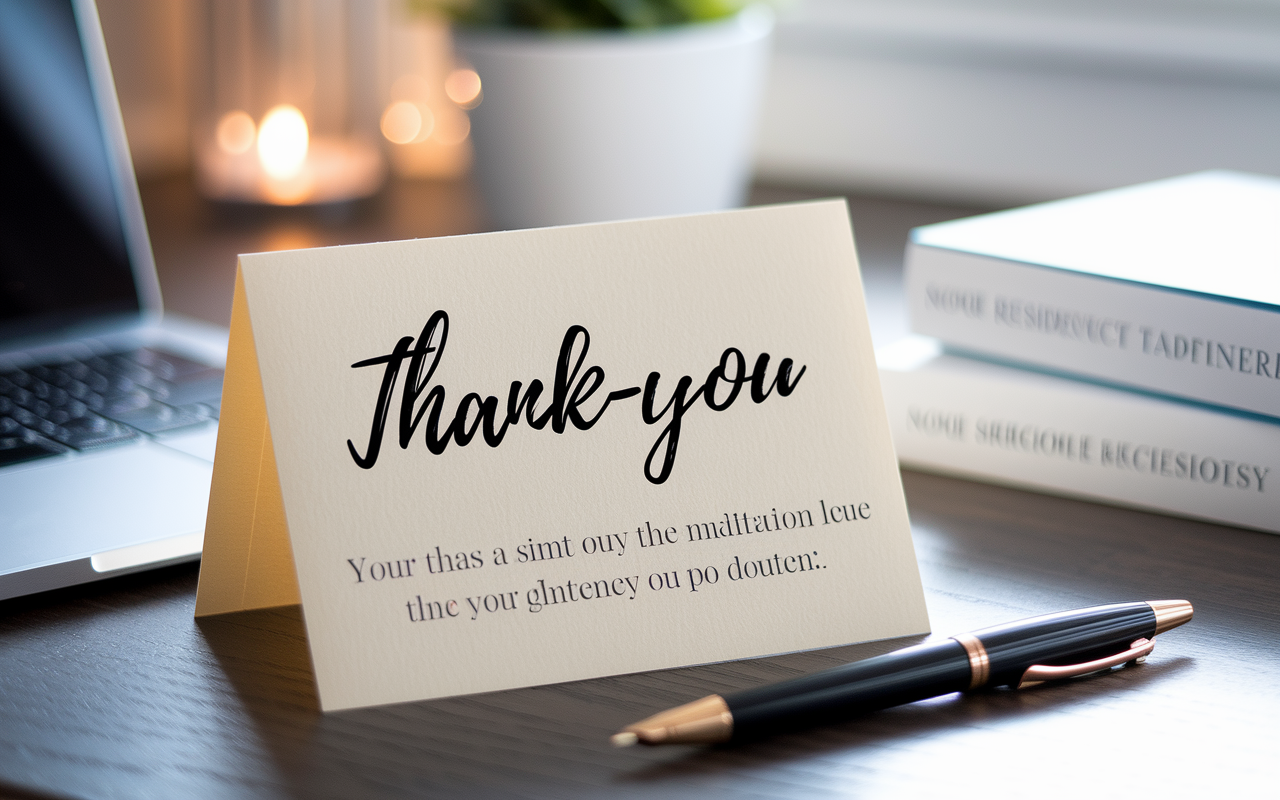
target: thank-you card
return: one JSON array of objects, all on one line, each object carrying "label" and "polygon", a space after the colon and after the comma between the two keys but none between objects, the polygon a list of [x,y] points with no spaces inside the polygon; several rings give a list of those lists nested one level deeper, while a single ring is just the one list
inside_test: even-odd
[{"label": "thank-you card", "polygon": [[227,374],[196,613],[204,615],[301,602],[321,706],[328,711],[765,655],[926,632],[928,622],[870,337],[851,229],[843,201],[826,201],[680,217],[248,255],[239,260]]}]

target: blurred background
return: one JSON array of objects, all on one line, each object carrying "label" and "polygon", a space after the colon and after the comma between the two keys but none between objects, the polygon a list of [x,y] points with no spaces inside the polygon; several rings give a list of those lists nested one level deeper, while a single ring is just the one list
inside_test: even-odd
[{"label": "blurred background", "polygon": [[[867,283],[896,280],[906,231],[911,225],[1212,168],[1280,174],[1280,0],[796,0],[781,6],[751,153],[750,203],[836,194],[850,196]],[[475,74],[452,51],[447,27],[407,0],[319,0],[303,5],[253,0],[99,0],[102,20],[169,308],[226,324],[235,252],[470,232],[494,227],[475,184],[471,119],[486,97]],[[335,191],[367,199],[298,209],[271,207],[326,199],[299,184],[263,189],[262,165],[247,151],[273,100],[248,96],[268,83],[277,95],[290,89],[253,64],[269,46],[288,50],[274,55],[304,68],[303,89],[329,92],[321,108],[332,121],[312,120],[313,154],[328,146],[359,167]],[[297,35],[252,44],[269,27]],[[312,17],[279,18],[293,6],[311,8]],[[272,129],[289,140],[288,118]],[[233,94],[247,114],[231,115]],[[277,10],[273,21],[261,17],[267,5]],[[324,19],[347,20],[332,31]]]},{"label": "blurred background", "polygon": [[[1213,167],[1280,174],[1280,0],[796,0],[780,10],[774,56],[756,144],[756,179],[771,183],[999,205],[1058,197]],[[192,126],[197,79],[191,68],[204,6],[190,0],[100,0],[101,14],[137,170],[142,181],[183,173],[193,167]],[[443,26],[407,12],[405,3],[368,3],[385,25],[379,45],[393,62],[387,82],[410,73],[436,83],[422,94],[436,110],[446,102],[443,83],[452,58]],[[393,153],[395,174],[413,177],[453,177],[467,170],[469,155],[452,137]]]}]

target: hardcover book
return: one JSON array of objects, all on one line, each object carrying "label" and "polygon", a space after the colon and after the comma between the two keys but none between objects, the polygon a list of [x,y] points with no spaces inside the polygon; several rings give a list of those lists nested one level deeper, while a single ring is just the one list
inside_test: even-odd
[{"label": "hardcover book", "polygon": [[894,443],[902,466],[1272,532],[1280,534],[1280,426],[1249,416],[994,364],[944,353],[939,341],[911,336],[876,352]]},{"label": "hardcover book", "polygon": [[1122,387],[1154,392],[1280,418],[1280,179],[1220,171],[1202,173],[1066,200],[917,228],[908,244],[906,282],[913,331],[944,340],[948,347]]}]

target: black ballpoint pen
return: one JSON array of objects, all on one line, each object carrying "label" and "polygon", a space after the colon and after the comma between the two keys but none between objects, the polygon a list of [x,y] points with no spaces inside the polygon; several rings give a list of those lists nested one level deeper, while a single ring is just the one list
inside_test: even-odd
[{"label": "black ballpoint pen", "polygon": [[748,738],[846,718],[862,713],[960,691],[1003,686],[1017,688],[1082,675],[1143,659],[1152,650],[1154,636],[1190,621],[1194,609],[1185,599],[1104,605],[1030,618],[926,643],[775,684],[721,696],[716,694],[660,713],[628,726],[611,738],[614,745],[715,743]]}]

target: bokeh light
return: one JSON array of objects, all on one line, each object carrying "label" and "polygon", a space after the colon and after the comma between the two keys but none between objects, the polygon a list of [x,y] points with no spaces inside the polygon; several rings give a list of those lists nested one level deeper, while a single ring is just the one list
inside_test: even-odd
[{"label": "bokeh light", "polygon": [[239,110],[234,110],[223,115],[216,128],[216,137],[219,147],[225,152],[232,155],[238,155],[247,151],[253,146],[256,134],[256,127],[251,117],[246,112]]},{"label": "bokeh light", "polygon": [[479,104],[482,97],[482,87],[479,75],[474,70],[463,68],[452,70],[446,79],[445,84],[446,95],[456,104],[464,108],[473,108]]},{"label": "bokeh light", "polygon": [[438,145],[453,146],[461,143],[468,137],[470,130],[470,120],[466,113],[456,109],[442,109],[442,111],[448,110],[452,113],[441,113],[432,138]]},{"label": "bokeh light", "polygon": [[381,130],[388,140],[396,144],[406,144],[423,141],[431,134],[434,127],[434,118],[429,109],[408,101],[402,100],[390,104],[385,110],[381,120]]}]

